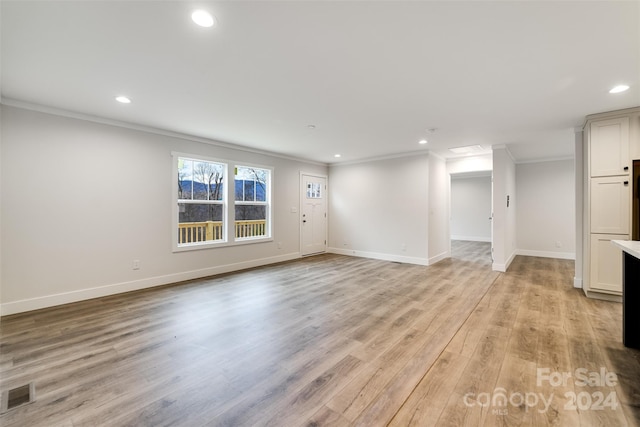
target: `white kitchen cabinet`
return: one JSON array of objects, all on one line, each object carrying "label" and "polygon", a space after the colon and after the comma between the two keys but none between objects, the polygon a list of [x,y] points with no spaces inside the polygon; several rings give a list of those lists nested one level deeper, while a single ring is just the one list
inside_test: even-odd
[{"label": "white kitchen cabinet", "polygon": [[622,294],[622,251],[611,243],[611,240],[628,240],[630,235],[596,234],[591,234],[590,245],[590,253],[591,257],[590,270],[590,282],[589,291],[618,295]]},{"label": "white kitchen cabinet", "polygon": [[623,176],[591,178],[591,233],[610,234],[630,234],[630,218],[631,184],[627,175]]},{"label": "white kitchen cabinet", "polygon": [[631,167],[630,160],[629,129],[629,117],[622,117],[590,122],[589,134],[590,156],[590,177],[612,176],[628,174]]},{"label": "white kitchen cabinet", "polygon": [[584,291],[590,297],[610,299],[619,297],[622,293],[622,257],[620,249],[611,244],[611,240],[630,240],[632,231],[633,163],[635,153],[640,153],[640,107],[597,114],[588,116],[584,128],[584,147],[586,152],[584,181],[585,187],[584,195],[585,199],[584,258],[587,262],[583,265]]}]

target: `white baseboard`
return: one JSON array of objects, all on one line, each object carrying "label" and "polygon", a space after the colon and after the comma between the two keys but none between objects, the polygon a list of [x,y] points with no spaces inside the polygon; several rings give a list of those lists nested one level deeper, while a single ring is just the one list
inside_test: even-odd
[{"label": "white baseboard", "polygon": [[133,291],[195,279],[251,268],[297,259],[301,257],[299,252],[272,257],[213,267],[132,281],[81,290],[4,303],[0,307],[3,316],[45,308],[127,292]]},{"label": "white baseboard", "polygon": [[573,283],[574,288],[583,288],[583,280],[578,278],[574,277],[574,285]]},{"label": "white baseboard", "polygon": [[551,258],[560,259],[575,260],[575,253],[560,252],[542,251],[529,250],[521,249],[516,250],[517,255],[537,257]]},{"label": "white baseboard", "polygon": [[516,253],[514,251],[504,264],[494,262],[492,265],[492,270],[495,271],[502,272],[506,272],[510,265],[513,261],[515,259]]},{"label": "white baseboard", "polygon": [[431,265],[436,263],[447,258],[449,258],[451,257],[451,253],[448,251],[446,251],[442,253],[433,257],[430,257],[428,260],[428,265]]},{"label": "white baseboard", "polygon": [[452,235],[450,240],[463,241],[486,242],[491,242],[491,237],[468,236],[464,236]]},{"label": "white baseboard", "polygon": [[[514,259],[516,255],[525,256],[539,257],[560,259],[564,259],[575,260],[575,253],[554,252],[517,249],[509,258],[505,264],[495,263],[495,261],[492,265],[493,271],[506,272],[508,268]],[[582,287],[581,285],[578,287]]]},{"label": "white baseboard", "polygon": [[496,262],[492,263],[492,271],[502,272],[506,272],[507,268],[506,264],[504,264],[494,263]]},{"label": "white baseboard", "polygon": [[336,248],[329,248],[326,250],[330,253],[351,256],[375,259],[387,261],[421,265],[429,265],[430,259],[422,258],[402,256],[391,254],[378,253],[361,251]]}]

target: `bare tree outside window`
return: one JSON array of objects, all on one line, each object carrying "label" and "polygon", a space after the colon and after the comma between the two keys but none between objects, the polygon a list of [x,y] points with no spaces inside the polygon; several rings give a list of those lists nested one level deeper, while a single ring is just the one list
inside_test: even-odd
[{"label": "bare tree outside window", "polygon": [[[235,166],[233,181],[226,176],[229,165],[225,163],[186,157],[177,157],[177,202],[178,210],[177,217],[178,247],[205,243],[228,242],[227,237],[234,236],[234,241],[271,237],[270,213],[271,169],[243,166]],[[227,203],[228,197],[233,197],[233,206]],[[232,188],[225,187],[233,184]]]},{"label": "bare tree outside window", "polygon": [[178,158],[178,242],[184,244],[220,240],[224,240],[224,229],[223,225],[224,213],[223,181],[226,165],[219,163],[183,158]]},{"label": "bare tree outside window", "polygon": [[[264,236],[268,235],[268,229],[267,224],[269,213],[269,188],[270,170],[260,168],[240,166],[236,168],[235,179],[235,218],[236,222],[245,222],[237,225],[237,237],[247,237]],[[251,228],[251,232],[247,235],[243,235],[244,228]]]}]

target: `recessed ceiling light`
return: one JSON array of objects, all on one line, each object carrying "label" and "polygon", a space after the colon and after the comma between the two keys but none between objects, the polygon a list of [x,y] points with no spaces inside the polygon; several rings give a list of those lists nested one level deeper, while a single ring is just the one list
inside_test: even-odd
[{"label": "recessed ceiling light", "polygon": [[214,24],[214,19],[212,15],[208,12],[204,10],[195,10],[191,16],[193,21],[198,25],[204,27],[212,27]]},{"label": "recessed ceiling light", "polygon": [[336,158],[340,158],[341,156],[341,154],[335,154],[334,157]]},{"label": "recessed ceiling light", "polygon": [[627,85],[619,85],[617,86],[616,86],[609,91],[609,93],[613,93],[611,94],[623,92],[629,89],[629,86]]},{"label": "recessed ceiling light", "polygon": [[131,103],[131,99],[125,96],[118,96],[114,99],[119,102],[124,104],[128,104]]},{"label": "recessed ceiling light", "polygon": [[308,123],[307,128],[312,130],[316,128],[316,126],[312,124],[309,124]]},{"label": "recessed ceiling light", "polygon": [[425,139],[423,139],[419,141],[419,144],[424,145],[428,143],[429,142]]},{"label": "recessed ceiling light", "polygon": [[484,151],[483,147],[479,145],[470,145],[472,146],[468,146],[449,148],[449,152],[450,151],[456,154],[469,154],[478,153]]}]

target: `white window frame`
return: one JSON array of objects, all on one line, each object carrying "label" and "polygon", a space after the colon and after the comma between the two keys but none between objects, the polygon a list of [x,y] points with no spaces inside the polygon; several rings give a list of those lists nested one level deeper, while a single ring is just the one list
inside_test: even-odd
[{"label": "white window frame", "polygon": [[[230,211],[232,211],[234,218],[234,227],[233,231],[234,241],[237,243],[261,241],[273,241],[272,234],[272,223],[271,219],[272,209],[272,186],[274,171],[272,167],[270,167],[248,163],[236,163],[234,166],[234,183],[233,194],[230,199],[233,203],[230,202]],[[235,170],[238,168],[249,168],[260,169],[268,171],[269,175],[265,193],[265,202],[255,201],[235,201]],[[245,237],[235,237],[235,206],[241,206],[243,205],[262,205],[266,206],[266,215],[265,236]]]},{"label": "white window frame", "polygon": [[[274,174],[274,168],[267,166],[243,162],[232,161],[199,155],[177,152],[172,152],[172,211],[171,231],[172,235],[172,252],[180,252],[224,247],[273,241],[272,232],[272,193]],[[186,202],[197,204],[221,204],[223,208],[223,239],[219,240],[182,244],[178,244],[179,210],[179,204],[186,201],[178,199],[178,158],[216,163],[225,165],[224,176],[224,189],[222,201],[195,200]],[[266,202],[246,202],[246,204],[263,204],[267,205],[266,214],[266,223],[265,236],[235,238],[235,171],[237,167],[251,167],[269,171],[269,180],[266,191]]]},{"label": "white window frame", "polygon": [[[177,252],[204,249],[214,247],[223,246],[228,243],[228,224],[229,220],[228,209],[228,192],[226,188],[229,185],[224,181],[228,180],[229,170],[228,161],[220,159],[197,155],[172,152],[172,171],[173,183],[172,200],[173,204],[172,215],[172,233],[173,251]],[[224,190],[220,201],[204,200],[188,200],[178,198],[178,163],[180,158],[200,162],[209,162],[223,165],[223,186]],[[179,205],[183,203],[188,204],[213,204],[222,206],[222,239],[218,240],[180,244],[178,239],[179,217]]]}]

